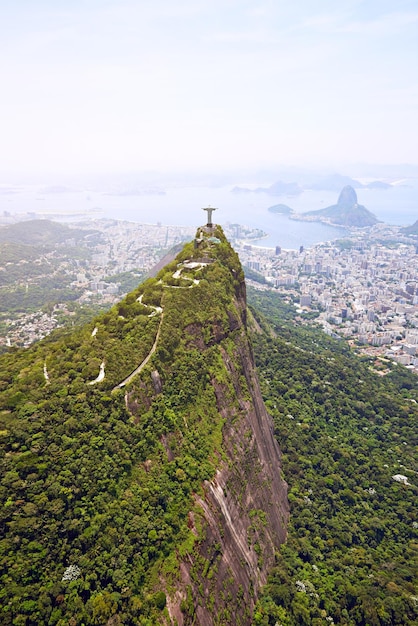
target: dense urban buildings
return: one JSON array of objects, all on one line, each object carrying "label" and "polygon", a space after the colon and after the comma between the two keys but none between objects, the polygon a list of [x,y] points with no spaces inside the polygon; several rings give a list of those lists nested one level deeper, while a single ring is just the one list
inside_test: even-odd
[{"label": "dense urban buildings", "polygon": [[379,225],[370,230],[356,232],[348,239],[318,245],[306,250],[261,249],[246,245],[238,249],[244,265],[259,272],[267,281],[263,287],[278,290],[297,304],[301,315],[322,325],[326,332],[346,339],[364,353],[384,359],[389,357],[418,372],[418,257],[416,243],[401,236],[397,227]]},{"label": "dense urban buildings", "polygon": [[[259,288],[277,290],[296,305],[296,314],[307,323],[320,324],[327,333],[344,339],[361,352],[377,358],[380,371],[384,373],[388,358],[418,372],[418,256],[416,240],[404,235],[399,227],[380,224],[371,228],[352,230],[349,238],[321,244],[308,248],[301,246],[296,250],[287,250],[278,245],[274,249],[255,246],[250,242],[262,236],[262,231],[238,224],[226,224],[224,229],[248,271],[248,282]],[[53,303],[44,310],[4,319],[0,341],[4,346],[28,345],[46,335],[73,315],[74,306],[109,307],[131,289],[129,281],[140,282],[170,248],[194,236],[195,228],[188,227],[142,224],[113,220],[97,220],[78,223],[78,227],[102,233],[92,247],[89,262],[74,262],[63,254],[60,244],[42,260],[56,263],[54,272],[64,276],[69,288],[75,292],[73,300]],[[26,290],[31,286],[30,271],[26,280]],[[13,264],[9,262],[2,270],[10,272]],[[28,268],[28,261],[21,259],[17,263]],[[68,240],[65,245],[75,247],[77,242]],[[39,274],[32,280],[39,281]]]}]

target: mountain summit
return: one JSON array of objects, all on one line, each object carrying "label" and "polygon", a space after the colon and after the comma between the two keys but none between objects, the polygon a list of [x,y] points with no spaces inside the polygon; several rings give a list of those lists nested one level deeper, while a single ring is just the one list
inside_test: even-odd
[{"label": "mountain summit", "polygon": [[272,422],[263,404],[248,337],[245,282],[241,265],[219,226],[199,228],[195,240],[185,245],[176,258],[110,310],[87,325],[68,333],[60,332],[25,350],[3,355],[0,360],[1,500],[2,565],[3,569],[2,624],[45,624],[250,624],[258,593],[274,561],[276,549],[285,539],[288,510],[286,485],[281,477],[279,451],[273,436]]},{"label": "mountain summit", "polygon": [[357,205],[357,194],[353,187],[347,185],[341,191],[337,202],[337,206],[343,208],[349,209]]},{"label": "mountain summit", "polygon": [[346,185],[342,190],[339,196],[337,204],[315,211],[310,211],[303,213],[303,218],[307,217],[315,219],[319,221],[328,221],[336,225],[351,227],[363,227],[372,226],[378,222],[377,218],[363,206],[358,204],[356,192],[352,186]]}]

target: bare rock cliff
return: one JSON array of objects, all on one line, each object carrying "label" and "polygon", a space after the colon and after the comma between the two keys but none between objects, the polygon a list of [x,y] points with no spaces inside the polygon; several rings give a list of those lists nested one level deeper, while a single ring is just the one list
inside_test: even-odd
[{"label": "bare rock cliff", "polygon": [[[204,520],[203,538],[198,545],[198,554],[184,561],[181,566],[181,579],[174,594],[168,594],[168,607],[172,624],[209,626],[213,624],[250,624],[255,603],[261,586],[266,583],[268,573],[274,561],[275,552],[285,539],[288,514],[287,489],[280,470],[280,450],[273,436],[272,421],[263,403],[246,328],[246,310],[245,287],[243,282],[237,291],[235,303],[237,316],[230,316],[230,331],[234,333],[234,349],[227,351],[223,345],[224,335],[217,338],[228,379],[221,382],[213,380],[218,409],[224,419],[223,436],[223,454],[215,479],[204,484],[204,496],[195,498],[202,509]],[[192,331],[193,343],[205,343],[199,336],[198,328],[195,324]]]}]

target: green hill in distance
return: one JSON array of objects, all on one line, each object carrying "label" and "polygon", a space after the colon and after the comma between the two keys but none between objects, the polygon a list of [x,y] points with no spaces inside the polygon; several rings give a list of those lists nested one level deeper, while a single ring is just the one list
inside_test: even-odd
[{"label": "green hill in distance", "polygon": [[418,220],[416,220],[416,222],[410,226],[405,228],[401,229],[403,233],[407,234],[408,235],[418,235]]},{"label": "green hill in distance", "polygon": [[268,211],[273,213],[288,214],[292,213],[293,209],[287,205],[285,204],[278,204],[272,206],[268,208]]},{"label": "green hill in distance", "polygon": [[5,226],[6,227],[0,228],[0,242],[12,243],[37,247],[45,246],[49,249],[56,244],[63,244],[70,240],[74,242],[83,241],[88,237],[100,238],[100,233],[94,230],[88,231],[82,229],[72,228],[66,225],[44,219],[34,219]]},{"label": "green hill in distance", "polygon": [[34,313],[53,307],[55,303],[67,303],[76,301],[82,294],[82,288],[74,283],[78,271],[89,266],[95,249],[103,240],[102,232],[92,229],[71,228],[66,225],[40,219],[28,220],[14,224],[0,227],[0,325],[4,322],[6,326],[1,329],[5,333],[7,324],[23,315]]}]

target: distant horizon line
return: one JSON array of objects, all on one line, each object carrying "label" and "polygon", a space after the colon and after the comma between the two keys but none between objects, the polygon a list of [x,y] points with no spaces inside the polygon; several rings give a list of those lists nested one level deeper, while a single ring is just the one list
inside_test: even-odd
[{"label": "distant horizon line", "polygon": [[255,166],[245,166],[233,168],[194,167],[174,168],[163,167],[159,169],[155,168],[136,167],[117,168],[105,167],[98,169],[78,169],[54,170],[46,168],[42,170],[8,170],[4,169],[0,175],[0,186],[15,184],[43,184],[81,180],[89,180],[106,177],[109,182],[123,178],[142,178],[142,184],[151,184],[156,182],[156,178],[168,178],[167,182],[184,184],[188,181],[206,182],[211,179],[212,184],[224,182],[238,183],[241,178],[252,178],[247,184],[251,184],[268,177],[293,176],[312,175],[319,176],[342,175],[351,177],[368,179],[391,178],[393,184],[399,184],[404,180],[418,178],[418,164],[406,162],[377,164],[378,163],[351,163],[328,165],[308,165],[286,164]]}]

